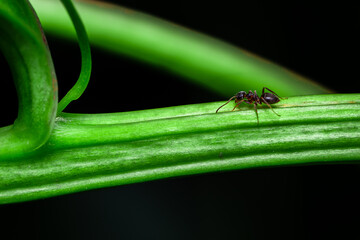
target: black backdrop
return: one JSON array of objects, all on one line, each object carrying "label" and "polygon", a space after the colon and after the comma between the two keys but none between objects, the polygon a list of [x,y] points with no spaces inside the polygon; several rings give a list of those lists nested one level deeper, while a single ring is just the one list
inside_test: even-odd
[{"label": "black backdrop", "polygon": [[[335,235],[344,239],[354,233],[353,239],[359,238],[359,204],[358,190],[360,167],[353,165],[330,165],[326,166],[307,166],[255,169],[182,177],[96,190],[24,203],[0,206],[0,217],[8,223],[0,227],[11,233],[14,240],[21,235],[38,239],[265,239],[273,238],[308,239]],[[337,92],[346,93],[359,92],[358,57],[360,52],[358,32],[360,24],[357,9],[345,2],[324,5],[313,1],[292,1],[285,3],[277,1],[218,1],[213,3],[206,1],[146,1],[122,0],[121,4],[174,22],[218,38],[253,52],[321,83]],[[128,111],[221,100],[225,97],[204,90],[166,72],[124,57],[115,55],[93,48],[93,74],[88,88],[82,97],[67,108],[69,112],[91,113]],[[59,82],[60,98],[71,87],[78,75],[80,67],[80,56],[76,44],[48,36],[48,40],[54,61]],[[16,94],[5,60],[0,56],[1,83],[0,92],[1,113],[0,126],[11,124],[16,117]]]}]

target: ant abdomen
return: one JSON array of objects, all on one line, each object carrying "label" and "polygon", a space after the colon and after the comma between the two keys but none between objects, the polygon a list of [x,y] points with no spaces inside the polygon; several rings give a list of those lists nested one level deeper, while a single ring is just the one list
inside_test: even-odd
[{"label": "ant abdomen", "polygon": [[261,97],[262,98],[268,103],[270,104],[274,104],[279,102],[280,100],[277,96],[271,93],[263,93]]}]

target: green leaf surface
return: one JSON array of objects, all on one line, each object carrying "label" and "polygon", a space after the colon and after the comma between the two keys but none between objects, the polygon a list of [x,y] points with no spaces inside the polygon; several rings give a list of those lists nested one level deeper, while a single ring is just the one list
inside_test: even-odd
[{"label": "green leaf surface", "polygon": [[13,161],[0,161],[0,203],[18,202],[98,188],[184,175],[257,167],[315,163],[353,162],[360,160],[360,94],[340,94],[297,97],[293,97],[272,106],[282,117],[278,117],[268,107],[259,108],[260,122],[258,126],[253,106],[243,105],[237,112],[229,112],[234,105],[230,103],[215,115],[215,109],[224,102],[219,102],[113,114],[65,114],[57,119],[53,133],[48,143],[31,156]]}]

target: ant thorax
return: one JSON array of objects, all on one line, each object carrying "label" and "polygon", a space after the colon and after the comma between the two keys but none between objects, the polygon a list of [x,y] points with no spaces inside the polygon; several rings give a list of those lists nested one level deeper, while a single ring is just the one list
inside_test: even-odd
[{"label": "ant thorax", "polygon": [[256,103],[260,103],[259,100],[259,98],[255,90],[254,93],[250,90],[248,94],[244,97],[247,99],[247,103],[251,103],[255,102]]}]

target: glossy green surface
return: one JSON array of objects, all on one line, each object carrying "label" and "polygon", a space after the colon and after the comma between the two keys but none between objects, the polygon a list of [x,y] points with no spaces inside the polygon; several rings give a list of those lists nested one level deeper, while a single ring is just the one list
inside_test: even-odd
[{"label": "glossy green surface", "polygon": [[[93,1],[75,2],[86,28],[91,44],[115,53],[121,54],[138,59],[180,75],[193,82],[226,96],[234,95],[234,89],[249,89],[261,91],[262,87],[269,86],[277,89],[277,93],[284,96],[290,96],[327,93],[328,89],[280,66],[237,47],[211,37],[158,18],[132,10],[109,4],[97,4]],[[34,7],[38,13],[45,30],[49,33],[58,37],[76,39],[75,33],[71,22],[58,0],[31,0]]]},{"label": "glossy green surface", "polygon": [[[225,102],[208,103],[121,113],[95,114],[77,114],[63,113],[55,119],[57,101],[56,80],[50,56],[35,17],[27,1],[4,1],[0,1],[0,46],[12,69],[19,96],[19,116],[14,125],[0,128],[0,203],[20,202],[105,187],[177,176],[246,168],[300,164],[310,164],[360,161],[360,94],[315,95],[289,98],[273,105],[274,110],[282,116],[275,115],[267,106],[259,107],[259,125],[252,105],[243,104],[236,112],[230,112],[235,103],[228,104],[216,114],[216,109]],[[212,68],[201,68],[198,61],[190,61],[191,54],[178,54],[173,48],[174,56],[183,56],[187,66],[182,74],[189,72],[194,81],[200,80],[191,75],[195,72],[202,78],[212,76],[214,68],[220,69],[221,74],[231,73],[237,64],[239,56],[246,66],[249,62],[256,71],[249,71],[247,77],[258,84],[265,84],[258,78],[264,64],[252,58],[243,58],[241,51],[225,67],[221,67],[221,61],[213,62]],[[173,41],[187,41],[195,46],[201,43],[209,47],[204,53],[201,47],[199,55],[204,54],[211,55],[217,52],[228,56],[229,52],[224,51],[222,43],[209,44],[209,38],[203,36],[198,39],[189,33],[177,32],[174,36],[186,35]],[[292,89],[294,94],[301,81],[294,84],[291,77],[280,77],[286,70],[268,63],[274,74],[270,73],[269,81],[277,76],[278,80],[271,84],[278,89],[278,85],[283,86],[282,91]],[[208,81],[201,82],[208,86],[226,86],[220,91],[227,92],[226,88],[233,88],[239,81],[231,80],[218,83],[210,77],[208,85]],[[134,56],[143,52],[142,45],[134,45]],[[149,51],[155,63],[162,53]],[[163,24],[150,19],[149,24],[156,29]],[[308,89],[314,92],[325,90],[309,84]],[[139,19],[140,29],[144,21],[144,15],[135,14]],[[247,83],[246,79],[239,79],[240,83]],[[81,86],[86,87],[87,82],[81,82]]]}]

